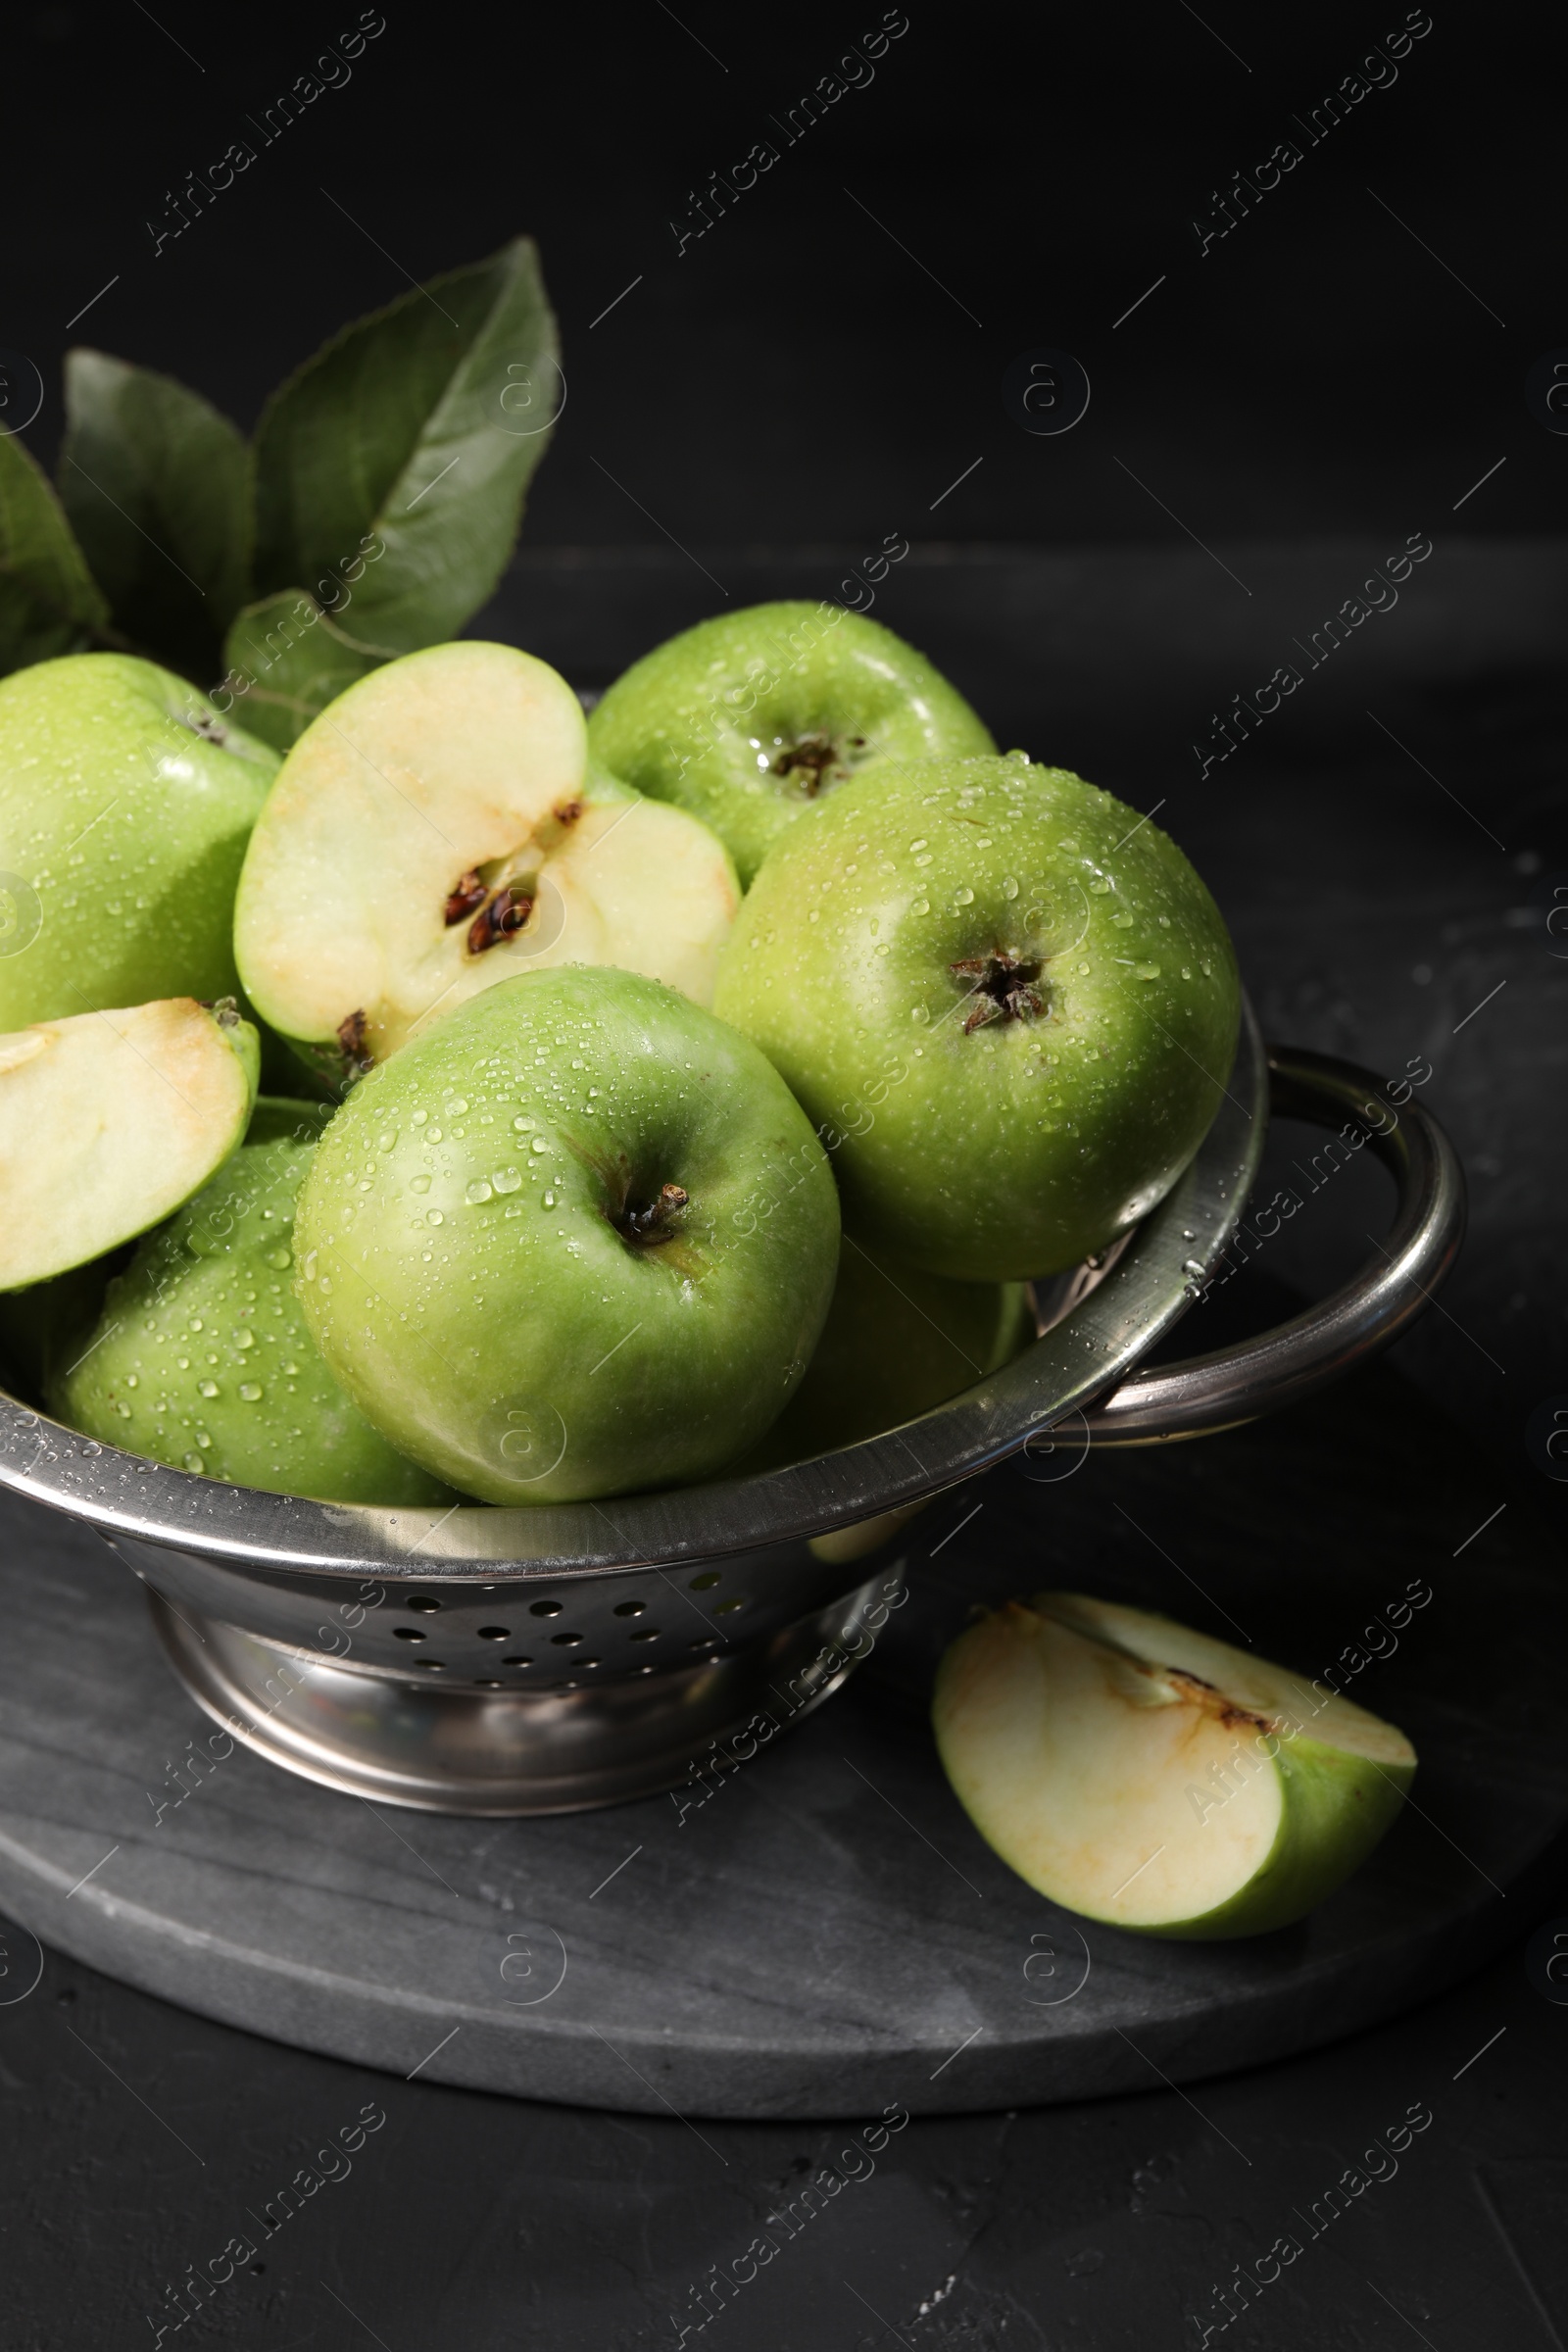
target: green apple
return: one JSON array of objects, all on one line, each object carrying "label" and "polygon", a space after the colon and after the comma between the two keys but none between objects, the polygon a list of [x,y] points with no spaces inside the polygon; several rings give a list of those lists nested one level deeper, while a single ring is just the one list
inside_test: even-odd
[{"label": "green apple", "polygon": [[976,1281],[1056,1273],[1103,1247],[1162,1199],[1200,1145],[1226,1087],[1238,1035],[1240,995],[1236,960],[1222,918],[1199,876],[1171,840],[1108,794],[1016,754],[862,778],[797,821],[775,847],[750,892],[722,956],[713,1008],[762,1046],[835,1152],[846,1229],[868,1247],[935,1274]]},{"label": "green apple", "polygon": [[307,1322],[335,1376],[394,1444],[462,1490],[494,1502],[550,1502],[613,1494],[702,1478],[760,1438],[798,1385],[827,1313],[838,1256],[838,1203],[826,1155],[781,1080],[754,1046],[670,988],[609,967],[526,974],[483,993],[362,1080],[325,1133],[301,1196],[296,1244]]},{"label": "green apple", "polygon": [[1032,1302],[1026,1285],[953,1282],[881,1260],[845,1235],[832,1305],[809,1365],[791,1402],[739,1469],[751,1472],[834,1450],[910,1422],[1005,1364],[1036,1337]]},{"label": "green apple", "polygon": [[317,716],[290,752],[253,834],[236,901],[235,949],[246,991],[264,1019],[339,1074],[386,1059],[415,1032],[517,972],[576,962],[617,964],[666,981],[701,1003],[710,998],[717,952],[740,900],[734,870],[719,840],[684,812],[642,799],[589,765],[583,710],[574,693],[548,664],[511,647],[467,641],[429,648],[379,667]]},{"label": "green apple", "polygon": [[296,1200],[329,1109],[262,1098],[245,1143],[168,1226],[143,1240],[128,1268],[109,1282],[96,1326],[48,1385],[48,1400],[57,1417],[87,1435],[165,1463],[251,1488],[338,1501],[388,1504],[454,1500],[443,1484],[399,1453],[362,1414],[332,1378],[308,1333],[291,1275]]},{"label": "green apple", "polygon": [[882,625],[840,606],[779,601],[710,619],[678,635],[640,660],[611,686],[592,712],[588,731],[594,751],[614,774],[646,794],[680,805],[710,826],[725,843],[747,887],[772,844],[800,814],[852,778],[942,756],[965,757],[995,752],[994,740],[973,710],[923,657]]},{"label": "green apple", "polygon": [[88,653],[38,662],[0,684],[0,1029],[181,995],[213,1001],[237,987],[230,933],[233,898],[248,836],[278,765],[277,755],[231,724],[185,681],[142,659]]},{"label": "green apple", "polygon": [[954,1642],[940,1666],[932,1714],[940,1752],[954,1789],[982,1836],[1032,1887],[1070,1910],[1123,1929],[1175,1938],[1219,1939],[1264,1933],[1303,1917],[1359,1867],[1398,1816],[1417,1758],[1405,1735],[1353,1703],[1279,1667],[1155,1615],[1073,1593],[1050,1592],[984,1617]]},{"label": "green apple", "polygon": [[242,1140],[255,1099],[259,1061],[256,1031],[238,1017],[229,999],[213,1008],[186,998],[41,1022],[0,1038],[0,1290],[19,1289],[85,1264],[167,1217],[197,1190]]}]

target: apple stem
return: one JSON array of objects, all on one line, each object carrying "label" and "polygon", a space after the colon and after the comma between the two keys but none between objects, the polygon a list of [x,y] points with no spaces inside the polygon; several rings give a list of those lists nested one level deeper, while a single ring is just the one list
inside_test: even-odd
[{"label": "apple stem", "polygon": [[613,1221],[624,1238],[645,1246],[661,1245],[673,1237],[675,1216],[689,1204],[689,1195],[682,1187],[665,1182],[655,1200],[643,1207],[635,1208],[627,1204]]}]

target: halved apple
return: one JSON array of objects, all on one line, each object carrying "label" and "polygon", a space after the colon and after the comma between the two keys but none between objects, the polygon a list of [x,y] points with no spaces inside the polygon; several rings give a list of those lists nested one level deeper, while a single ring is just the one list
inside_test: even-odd
[{"label": "halved apple", "polygon": [[1304,1916],[1360,1865],[1396,1819],[1415,1772],[1416,1754],[1404,1735],[1354,1704],[1282,1668],[1157,1616],[1075,1593],[1050,1592],[984,1617],[951,1644],[939,1671],[932,1720],[952,1787],[983,1837],[1029,1885],[1065,1908],[1124,1929],[1170,1937],[1219,1939],[1266,1932]]},{"label": "halved apple", "polygon": [[0,1289],[17,1289],[85,1264],[171,1215],[207,1180],[243,1139],[258,1085],[258,1035],[225,999],[213,1008],[185,997],[50,1021],[0,1037]]},{"label": "halved apple", "polygon": [[575,694],[548,664],[512,647],[465,641],[429,648],[378,668],[324,709],[290,751],[252,835],[236,900],[235,955],[247,993],[263,1016],[332,1075],[386,1059],[415,1031],[515,973],[568,963],[613,964],[665,981],[706,1006],[711,996],[717,953],[740,901],[734,867],[718,838],[683,810],[639,797],[588,762],[585,721]]}]

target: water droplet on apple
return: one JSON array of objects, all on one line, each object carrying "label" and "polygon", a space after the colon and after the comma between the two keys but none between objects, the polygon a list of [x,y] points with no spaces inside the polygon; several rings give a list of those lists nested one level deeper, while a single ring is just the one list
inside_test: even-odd
[{"label": "water droplet on apple", "polygon": [[444,1222],[443,1212],[438,1209],[432,1209],[426,1213],[426,1223],[431,1226],[441,1226]]},{"label": "water droplet on apple", "polygon": [[210,1379],[203,1379],[198,1384],[198,1393],[203,1396],[210,1399],[217,1397],[221,1394],[218,1383]]},{"label": "water droplet on apple", "polygon": [[383,1133],[377,1140],[377,1149],[382,1152],[390,1152],[394,1148],[398,1139],[398,1130],[392,1129]]},{"label": "water droplet on apple", "polygon": [[1156,979],[1160,976],[1160,966],[1156,963],[1144,963],[1134,967],[1136,978],[1147,981]]},{"label": "water droplet on apple", "polygon": [[205,1467],[201,1453],[194,1450],[187,1450],[182,1457],[183,1468],[192,1473],[201,1473]]},{"label": "water droplet on apple", "polygon": [[412,1124],[418,1127],[424,1126],[427,1122],[429,1113],[421,1108],[412,1114]]},{"label": "water droplet on apple", "polygon": [[285,1248],[280,1248],[267,1254],[266,1262],[276,1270],[284,1270],[290,1267],[293,1261],[291,1250]]},{"label": "water droplet on apple", "polygon": [[910,1017],[912,1022],[923,1025],[929,1020],[929,1012],[925,1006],[917,1004],[910,1009]]},{"label": "water droplet on apple", "polygon": [[548,1144],[546,1139],[536,1135],[532,1140],[530,1148],[535,1154],[541,1154],[548,1151]]},{"label": "water droplet on apple", "polygon": [[1002,891],[1004,898],[1009,901],[1015,900],[1019,894],[1019,883],[1015,877],[1009,875],[1004,877],[1002,884]]},{"label": "water droplet on apple", "polygon": [[552,1192],[546,1192],[543,1197],[543,1205],[547,1207],[553,1207],[556,1203],[556,1195]]},{"label": "water droplet on apple", "polygon": [[245,1383],[240,1385],[238,1392],[239,1397],[248,1402],[260,1401],[265,1392],[260,1384],[253,1383]]},{"label": "water droplet on apple", "polygon": [[495,1192],[502,1194],[510,1194],[519,1190],[522,1183],[522,1176],[515,1168],[511,1166],[495,1171],[492,1180]]},{"label": "water droplet on apple", "polygon": [[492,1186],[487,1180],[480,1178],[469,1182],[466,1189],[465,1198],[467,1203],[473,1205],[481,1204],[492,1198]]},{"label": "water droplet on apple", "polygon": [[967,886],[961,886],[954,892],[954,901],[956,906],[967,906],[973,903],[975,894],[972,889]]}]

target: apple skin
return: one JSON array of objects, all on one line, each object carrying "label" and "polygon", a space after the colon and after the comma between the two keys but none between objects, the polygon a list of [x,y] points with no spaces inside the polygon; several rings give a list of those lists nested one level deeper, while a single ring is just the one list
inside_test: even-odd
[{"label": "apple skin", "polygon": [[[939,763],[857,781],[797,820],[768,856],[721,956],[714,1008],[768,1054],[834,1153],[846,1230],[869,1248],[936,1275],[992,1282],[1059,1272],[1105,1246],[1163,1198],[1198,1149],[1220,1102],[1234,1057],[1241,1004],[1236,958],[1222,919],[1203,884],[1172,840],[1108,794],[1019,755]],[[1034,994],[1012,1013],[957,965],[983,965],[1006,954]],[[968,1025],[991,1005],[999,1017]]]},{"label": "apple skin", "polygon": [[[1032,1887],[1066,1908],[1128,1932],[1180,1940],[1226,1940],[1268,1933],[1305,1917],[1362,1864],[1397,1818],[1417,1765],[1404,1736],[1341,1697],[1327,1702],[1324,1724],[1384,1751],[1381,1759],[1310,1733],[1313,1695],[1302,1679],[1158,1617],[1073,1594],[1043,1594],[1033,1605],[1014,1602],[983,1617],[953,1642],[938,1670],[931,1720],[950,1783],[981,1836]],[[1184,1867],[1199,1889],[1221,1836],[1241,1828],[1231,1806],[1256,1807],[1248,1872],[1230,1894],[1180,1917],[1180,1896],[1150,1896],[1137,1864],[1119,1887],[1097,1887],[1097,1875],[1121,1878],[1129,1855],[1145,1844],[1180,1886]],[[1098,1684],[1099,1722],[1071,1708],[1085,1674]],[[1139,1830],[1123,1852],[1108,1853],[1127,1832],[1118,1808],[1139,1810]],[[1073,1757],[1071,1738],[1093,1724],[1103,1740]],[[1158,1703],[1170,1665],[1188,1667],[1168,1703]],[[1167,1800],[1154,1823],[1153,1800],[1162,1788]]]},{"label": "apple skin", "polygon": [[[714,830],[732,854],[743,886],[749,886],[769,848],[802,812],[842,788],[843,780],[936,757],[992,754],[995,742],[979,717],[926,659],[879,623],[842,607],[785,600],[700,622],[642,658],[609,688],[589,716],[589,745],[612,771],[641,792],[678,804]],[[804,739],[828,739],[835,755],[819,778],[810,763],[775,773],[776,763]]]},{"label": "apple skin", "polygon": [[[360,1082],[324,1136],[301,1197],[297,1236],[301,1295],[312,1333],[336,1377],[395,1445],[466,1493],[499,1503],[556,1502],[643,1490],[705,1477],[760,1438],[798,1386],[828,1310],[837,1263],[838,1202],[826,1155],[778,1075],[750,1043],[665,985],[610,967],[564,967],[499,982],[408,1045]],[[667,1185],[687,1196],[652,1216],[647,1239],[612,1220],[655,1211]]]},{"label": "apple skin", "polygon": [[912,1421],[1010,1361],[1036,1336],[1033,1306],[1025,1285],[950,1282],[905,1266],[885,1264],[846,1236],[842,1243],[838,1278],[826,1323],[800,1388],[760,1443],[729,1475],[760,1471],[842,1448]]},{"label": "apple skin", "polygon": [[145,660],[117,654],[84,654],[39,662],[0,682],[0,852],[10,874],[0,914],[0,1032],[89,1010],[187,995],[208,1001],[238,992],[231,934],[234,896],[250,831],[279,764],[277,754],[232,725],[184,680]]},{"label": "apple skin", "polygon": [[143,1240],[127,1269],[109,1280],[95,1333],[83,1338],[71,1365],[52,1369],[45,1392],[57,1418],[94,1438],[170,1465],[266,1491],[360,1504],[439,1503],[455,1499],[441,1482],[395,1450],[339,1389],[310,1339],[291,1282],[291,1246],[297,1195],[329,1111],[298,1102],[261,1098],[245,1143],[167,1226]]}]

